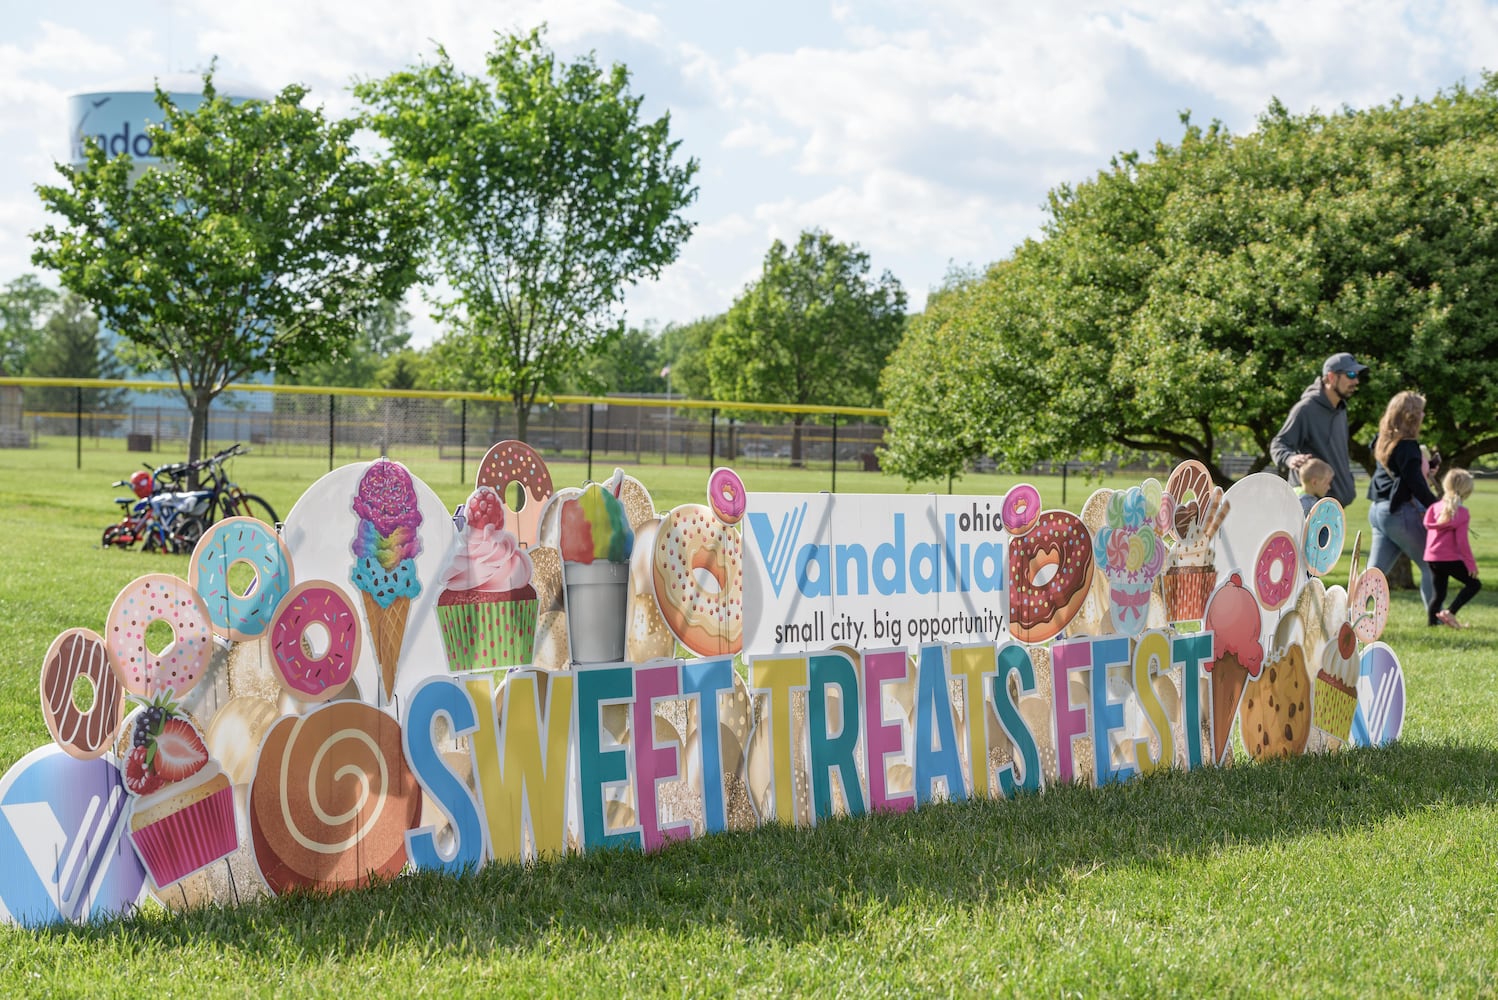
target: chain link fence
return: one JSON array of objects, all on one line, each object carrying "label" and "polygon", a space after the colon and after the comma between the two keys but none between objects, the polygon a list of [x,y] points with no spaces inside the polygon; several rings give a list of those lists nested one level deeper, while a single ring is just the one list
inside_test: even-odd
[{"label": "chain link fence", "polygon": [[[870,409],[743,407],[640,395],[599,397],[556,397],[531,408],[525,440],[545,456],[663,464],[833,467],[877,471],[876,449],[883,443],[882,411]],[[492,443],[521,436],[509,402],[470,394],[309,389],[301,387],[246,387],[226,390],[214,402],[207,431],[210,447],[239,441],[263,454],[305,457],[326,455],[331,466],[396,450],[406,455],[421,450],[438,458],[467,464],[478,462]],[[0,446],[23,447],[44,437],[77,437],[80,446],[123,440],[127,451],[187,451],[189,413],[174,385],[128,382],[7,379],[0,387]]]}]

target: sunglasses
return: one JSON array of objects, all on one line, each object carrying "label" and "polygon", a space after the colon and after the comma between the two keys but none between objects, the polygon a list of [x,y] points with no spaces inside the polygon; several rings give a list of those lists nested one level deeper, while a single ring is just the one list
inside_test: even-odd
[{"label": "sunglasses", "polygon": [[1355,370],[1341,370],[1339,373],[1347,377],[1355,379],[1362,379],[1363,374]]}]

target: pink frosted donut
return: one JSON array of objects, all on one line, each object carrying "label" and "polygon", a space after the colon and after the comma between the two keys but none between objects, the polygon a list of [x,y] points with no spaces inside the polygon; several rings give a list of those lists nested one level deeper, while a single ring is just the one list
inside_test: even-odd
[{"label": "pink frosted donut", "polygon": [[1255,563],[1254,579],[1256,592],[1261,606],[1265,611],[1273,611],[1282,607],[1294,592],[1298,559],[1293,539],[1286,531],[1277,531],[1270,535],[1261,548]]},{"label": "pink frosted donut", "polygon": [[724,467],[718,467],[711,473],[708,485],[708,494],[709,504],[720,520],[729,525],[736,524],[742,517],[746,508],[745,489],[741,479],[734,470]]},{"label": "pink frosted donut", "polygon": [[1385,574],[1375,567],[1369,567],[1360,574],[1350,596],[1348,607],[1349,618],[1358,637],[1366,645],[1378,640],[1386,626],[1390,603],[1390,595]]},{"label": "pink frosted donut", "polygon": [[1001,510],[1001,519],[1006,530],[1012,535],[1023,535],[1035,526],[1041,511],[1041,498],[1039,492],[1034,486],[1027,484],[1020,484],[1011,488],[1006,494]]},{"label": "pink frosted donut", "polygon": [[663,517],[652,555],[652,572],[656,599],[668,628],[684,646],[703,657],[737,653],[743,648],[742,543],[736,531],[721,521],[707,506],[692,504],[675,508]]},{"label": "pink frosted donut", "polygon": [[[104,642],[112,668],[126,692],[144,699],[170,689],[179,699],[195,685],[211,663],[212,649],[211,626],[207,609],[199,593],[184,581],[167,574],[148,574],[127,585],[116,597],[106,619]],[[174,639],[158,654],[150,652],[146,639],[147,628],[158,620],[170,625]]]},{"label": "pink frosted donut", "polygon": [[[294,587],[276,608],[269,627],[271,649],[278,679],[286,690],[300,700],[315,703],[329,700],[337,696],[347,684],[358,661],[360,649],[360,631],[358,616],[339,587],[325,581],[308,581]],[[326,632],[326,648],[320,655],[314,654],[304,640],[309,628],[319,627]]]}]

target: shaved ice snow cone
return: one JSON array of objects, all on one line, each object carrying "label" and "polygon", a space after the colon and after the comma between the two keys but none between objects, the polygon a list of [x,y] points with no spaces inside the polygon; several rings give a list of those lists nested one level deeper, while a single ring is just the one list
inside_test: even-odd
[{"label": "shaved ice snow cone", "polygon": [[621,662],[625,659],[629,586],[629,560],[636,537],[617,494],[596,483],[586,487],[579,498],[563,502],[560,527],[564,587],[571,660],[578,663]]},{"label": "shaved ice snow cone", "polygon": [[411,599],[399,596],[387,607],[381,607],[374,597],[367,593],[362,595],[377,664],[380,670],[382,684],[387,698],[393,694],[395,678],[405,634]]}]

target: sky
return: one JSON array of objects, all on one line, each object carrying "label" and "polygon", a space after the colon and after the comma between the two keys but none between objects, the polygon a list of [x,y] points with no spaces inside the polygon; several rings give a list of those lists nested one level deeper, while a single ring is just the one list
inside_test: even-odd
[{"label": "sky", "polygon": [[[624,63],[649,120],[669,112],[681,154],[699,161],[697,201],[684,213],[696,226],[674,265],[626,294],[627,322],[658,327],[723,312],[758,274],[770,244],[816,227],[866,252],[875,274],[887,270],[901,281],[914,312],[952,270],[987,266],[1041,231],[1047,192],[1105,169],[1113,155],[1180,139],[1182,113],[1246,133],[1274,97],[1295,113],[1369,107],[1481,82],[1484,69],[1498,68],[1498,3],[1469,0],[1251,0],[1210,3],[1151,0],[1012,2],[1008,0],[738,0],[297,0],[0,1],[0,284],[32,271],[30,234],[46,222],[34,185],[54,182],[56,162],[68,159],[68,95],[203,70],[216,58],[218,78],[273,92],[295,82],[311,88],[308,100],[340,116],[357,110],[349,85],[433,58],[440,43],[463,71],[478,75],[497,32],[527,31],[544,21],[550,46],[568,61],[590,52],[601,65]],[[439,334],[420,298],[412,294],[417,344]]]}]

